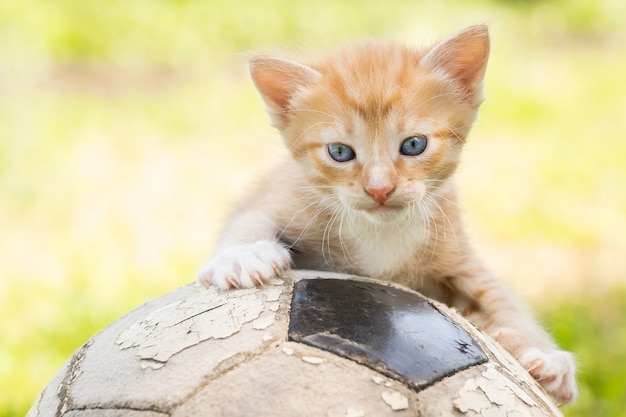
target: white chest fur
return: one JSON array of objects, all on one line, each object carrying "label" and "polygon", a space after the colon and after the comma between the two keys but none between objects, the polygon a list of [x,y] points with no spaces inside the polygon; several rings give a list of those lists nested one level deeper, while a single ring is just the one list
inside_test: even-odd
[{"label": "white chest fur", "polygon": [[407,263],[415,261],[415,257],[420,257],[421,249],[428,240],[430,231],[422,222],[410,222],[395,222],[391,224],[382,223],[363,222],[350,231],[351,253],[354,262],[358,263],[358,269],[369,276],[383,276],[403,268]]}]

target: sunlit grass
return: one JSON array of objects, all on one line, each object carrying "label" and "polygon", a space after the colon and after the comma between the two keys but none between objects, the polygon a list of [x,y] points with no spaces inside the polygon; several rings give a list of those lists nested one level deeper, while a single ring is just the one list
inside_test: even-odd
[{"label": "sunlit grass", "polygon": [[[492,233],[513,239],[525,238],[562,244],[623,245],[624,239],[619,231],[626,227],[626,191],[623,163],[626,157],[626,148],[622,139],[626,133],[626,125],[620,115],[626,105],[624,96],[609,91],[624,88],[616,82],[626,70],[626,60],[616,61],[615,50],[605,50],[603,45],[569,45],[569,52],[552,59],[548,58],[548,53],[563,46],[557,43],[540,52],[540,56],[523,62],[514,60],[495,62],[489,73],[495,75],[489,97],[483,109],[478,135],[483,147],[493,147],[488,173],[492,177],[479,179],[488,188],[509,183],[509,197],[483,202],[483,228],[489,228]],[[512,62],[519,67],[508,70]],[[597,74],[600,67],[603,75]]]},{"label": "sunlit grass", "polygon": [[104,10],[98,2],[26,0],[0,3],[0,47],[9,57],[0,60],[0,347],[0,416],[22,416],[37,394],[69,355],[94,333],[139,304],[190,281],[216,239],[229,206],[283,150],[247,77],[245,60],[249,51],[272,52],[276,46],[322,48],[365,36],[382,36],[420,45],[472,23],[490,23],[494,46],[486,83],[487,98],[469,142],[459,179],[468,225],[483,257],[542,312],[566,347],[580,353],[582,396],[579,405],[566,410],[568,416],[621,415],[616,392],[623,392],[623,352],[604,348],[624,332],[623,292],[613,290],[624,282],[626,239],[626,177],[623,166],[626,155],[626,98],[624,32],[619,17],[624,7],[614,2],[559,2],[549,6],[524,1],[514,7],[504,2],[395,2],[393,7],[383,2],[322,1],[314,3],[272,0],[259,2],[171,1],[111,1]]}]

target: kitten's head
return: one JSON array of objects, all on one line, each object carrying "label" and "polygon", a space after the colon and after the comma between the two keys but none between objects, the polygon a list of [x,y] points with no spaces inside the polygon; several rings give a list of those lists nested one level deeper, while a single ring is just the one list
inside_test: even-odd
[{"label": "kitten's head", "polygon": [[392,44],[365,43],[345,49],[323,61],[305,64],[275,57],[261,56],[251,59],[251,73],[255,84],[266,104],[273,123],[280,131],[293,156],[303,168],[308,180],[322,196],[375,220],[400,218],[413,210],[428,207],[429,193],[436,193],[457,167],[460,151],[482,100],[482,83],[488,56],[489,40],[486,26],[474,26],[460,32],[428,50],[415,50]]}]

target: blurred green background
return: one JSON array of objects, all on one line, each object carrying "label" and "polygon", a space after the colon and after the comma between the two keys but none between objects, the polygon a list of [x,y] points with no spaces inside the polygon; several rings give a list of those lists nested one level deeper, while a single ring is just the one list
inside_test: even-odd
[{"label": "blurred green background", "polygon": [[466,220],[476,247],[487,263],[527,301],[565,349],[576,352],[580,368],[580,400],[563,411],[568,416],[626,416],[626,108],[626,3],[620,0],[489,0],[305,1],[281,0],[108,0],[17,0],[0,2],[0,416],[22,416],[62,363],[93,334],[135,306],[189,282],[210,251],[229,207],[251,181],[282,153],[280,141],[271,128],[247,74],[246,57],[287,47],[320,50],[366,36],[387,38],[424,46],[469,24],[489,23],[494,45],[486,82],[487,98],[467,147],[459,179]]}]

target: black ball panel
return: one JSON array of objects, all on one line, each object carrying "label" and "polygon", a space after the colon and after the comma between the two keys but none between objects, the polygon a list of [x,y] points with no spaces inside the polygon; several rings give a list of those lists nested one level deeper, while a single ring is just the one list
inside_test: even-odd
[{"label": "black ball panel", "polygon": [[340,279],[303,279],[295,284],[291,308],[289,328],[289,339],[316,347],[355,361],[402,382],[419,391],[454,373],[488,361],[487,357],[465,330],[451,320],[418,294],[375,283]]}]

